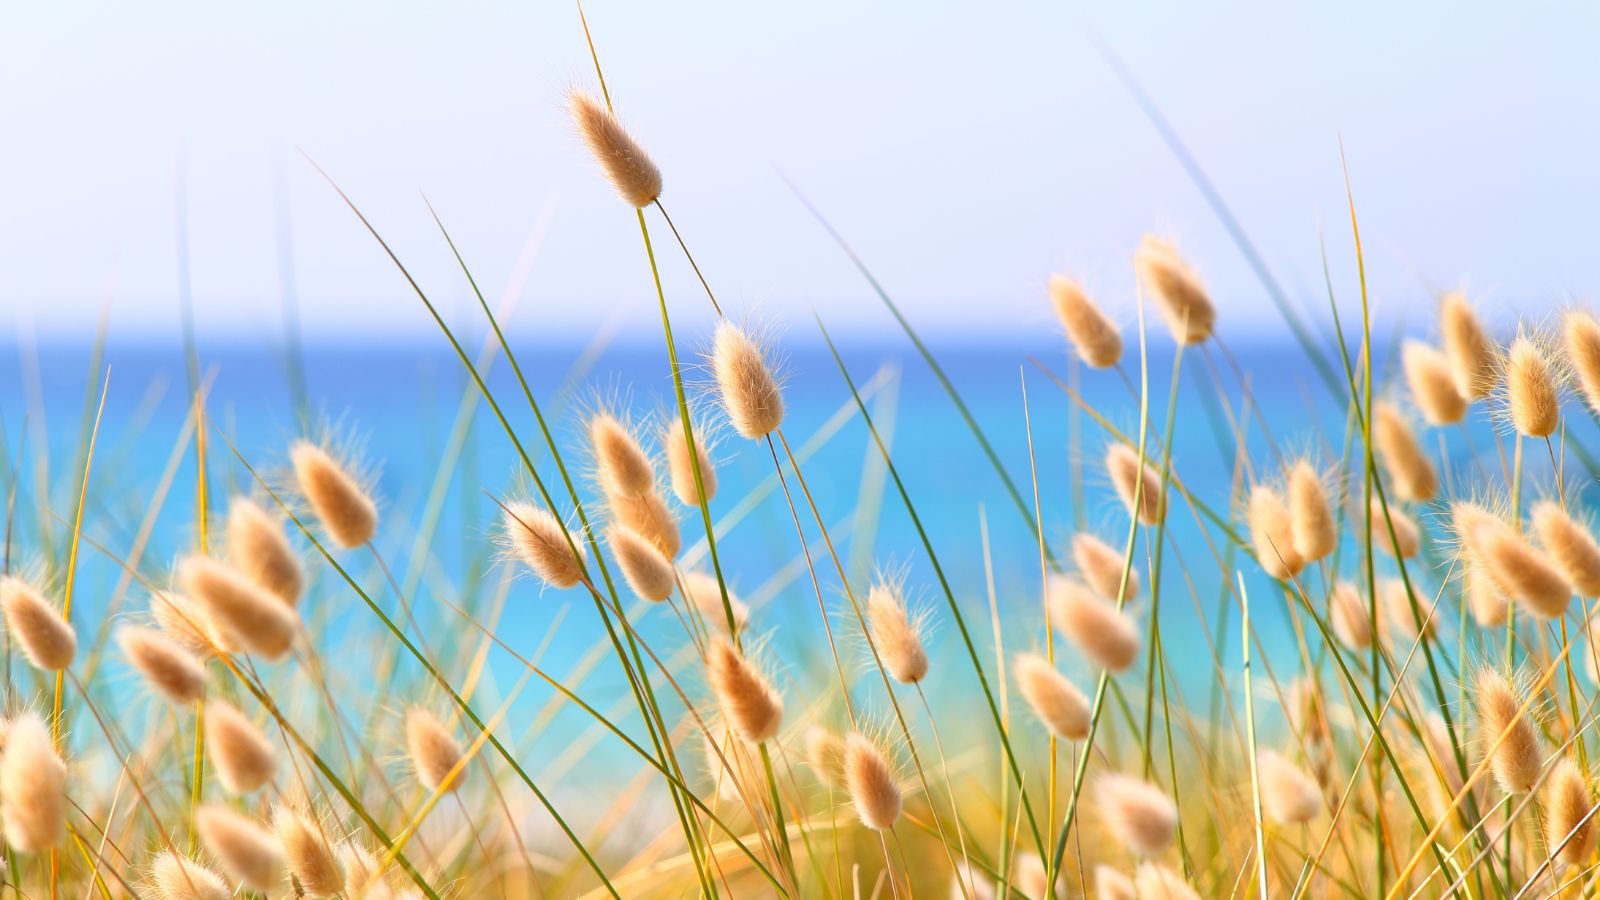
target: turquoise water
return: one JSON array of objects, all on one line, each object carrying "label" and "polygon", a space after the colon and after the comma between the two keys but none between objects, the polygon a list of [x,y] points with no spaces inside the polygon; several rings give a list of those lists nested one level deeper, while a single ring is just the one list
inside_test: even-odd
[{"label": "turquoise water", "polygon": [[[1040,646],[1040,558],[1027,523],[927,367],[906,342],[888,341],[844,346],[842,355],[892,444],[892,456],[988,669],[993,663],[982,524],[987,523],[993,581],[1008,652]],[[931,614],[932,692],[975,705],[975,681],[928,555],[892,482],[875,469],[876,452],[825,347],[790,343],[785,431],[797,451],[833,420],[836,425],[802,466],[814,500],[857,587],[874,566],[904,570],[912,594]],[[309,347],[304,371],[319,419],[362,444],[385,512],[379,547],[402,580],[415,562],[412,541],[469,383],[448,346],[420,343]],[[1090,527],[1120,546],[1128,523],[1100,468],[1106,436],[1029,356],[1065,379],[1070,366],[1063,346],[1052,334],[1010,342],[932,344],[1034,513],[1022,390],[1026,379],[1045,535],[1060,550],[1076,527]],[[179,346],[111,343],[110,384],[88,495],[85,533],[118,554],[127,554],[154,497],[187,415],[185,366]],[[48,441],[47,503],[55,515],[52,558],[62,560],[85,412],[100,387],[87,346],[46,345],[33,354],[10,352],[0,402],[9,459],[23,446],[16,543],[22,561],[39,553],[40,437]],[[834,683],[817,614],[817,593],[800,557],[790,510],[781,492],[770,492],[718,540],[722,563],[736,591],[760,605],[754,619],[797,709]],[[423,623],[454,615],[431,600],[500,578],[490,551],[496,510],[491,498],[527,495],[517,456],[497,422],[481,404],[449,485],[416,600]],[[576,371],[583,347],[519,346],[518,354],[572,464],[582,469],[579,416],[602,398],[641,414],[661,413],[672,400],[663,348],[657,343],[614,343]],[[301,431],[283,357],[276,347],[242,343],[201,347],[212,424],[258,469],[281,472],[288,443]],[[1165,550],[1161,617],[1177,691],[1199,698],[1215,681],[1202,626],[1216,629],[1226,543],[1214,526],[1205,540],[1188,505],[1173,501]],[[1268,420],[1279,447],[1339,454],[1344,414],[1294,348],[1264,341],[1230,348],[1262,413],[1248,418],[1245,441],[1257,466],[1270,464],[1259,418]],[[1227,420],[1244,409],[1232,362],[1210,349],[1186,357],[1176,413],[1175,467],[1190,490],[1224,514],[1236,463]],[[512,585],[499,635],[529,653],[561,619],[544,661],[559,677],[602,635],[592,607],[578,591],[547,591],[525,578]],[[139,568],[156,584],[195,541],[195,468],[189,451],[167,493]],[[716,449],[721,487],[712,509],[720,518],[771,478],[769,449],[724,432]],[[307,607],[331,647],[353,625],[373,629],[370,612],[321,564]],[[1255,624],[1283,667],[1295,660],[1277,591],[1240,555],[1255,600]],[[122,572],[105,554],[85,547],[74,619],[96,623]],[[492,369],[490,385],[544,476],[555,485],[556,474],[508,367]],[[1116,426],[1132,434],[1139,416],[1128,387],[1112,372],[1081,373],[1084,397]],[[795,494],[825,603],[834,610],[844,602],[837,575],[802,498]],[[219,439],[211,446],[213,507],[252,482]],[[1151,348],[1152,424],[1162,427],[1173,358],[1165,345]],[[684,645],[678,621],[658,609],[641,619],[640,631],[666,656]],[[580,692],[595,697],[623,696],[619,673],[605,663]],[[388,607],[394,602],[368,558],[357,555],[353,569]],[[1237,672],[1237,615],[1217,639],[1231,678]],[[520,670],[502,653],[490,669],[502,689]],[[545,739],[558,741],[585,720],[569,712]],[[682,516],[686,547],[704,534],[697,517]],[[330,664],[358,676],[369,660],[340,658]],[[863,680],[859,689],[870,709],[882,688]],[[550,695],[538,684],[524,695],[529,705]],[[860,670],[859,650],[846,640],[847,663]],[[1087,682],[1088,669],[1067,659],[1066,667]],[[136,589],[127,604],[141,608],[144,593]]]}]

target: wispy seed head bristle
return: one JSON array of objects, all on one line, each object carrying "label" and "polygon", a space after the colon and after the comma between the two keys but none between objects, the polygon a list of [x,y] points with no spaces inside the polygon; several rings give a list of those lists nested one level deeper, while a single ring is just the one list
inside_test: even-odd
[{"label": "wispy seed head bristle", "polygon": [[1135,271],[1141,283],[1157,302],[1158,309],[1178,343],[1186,345],[1198,344],[1211,336],[1215,323],[1215,308],[1203,284],[1170,243],[1148,235],[1142,240],[1135,254]]},{"label": "wispy seed head bristle", "polygon": [[1402,348],[1402,364],[1413,400],[1431,425],[1456,424],[1464,418],[1469,403],[1457,388],[1448,358],[1436,348],[1420,341],[1407,340]]},{"label": "wispy seed head bristle", "polygon": [[291,446],[290,457],[300,491],[313,510],[335,544],[346,550],[365,545],[375,535],[377,524],[377,505],[355,476],[326,450],[307,441],[300,441]]},{"label": "wispy seed head bristle", "polygon": [[1090,299],[1078,282],[1060,275],[1052,275],[1049,281],[1049,293],[1058,319],[1083,362],[1091,368],[1105,368],[1115,365],[1121,356],[1123,345],[1119,330]]},{"label": "wispy seed head bristle", "polygon": [[[665,449],[672,490],[680,501],[691,508],[701,506],[700,491],[703,487],[705,501],[709,502],[715,497],[717,486],[716,470],[710,455],[708,429],[692,421],[694,453],[691,457],[682,418],[675,419],[662,430],[661,440]],[[696,484],[694,462],[697,458],[699,466],[700,486]]]},{"label": "wispy seed head bristle", "polygon": [[65,791],[66,765],[55,750],[50,731],[38,714],[29,711],[11,717],[7,723],[3,755],[0,759],[0,817],[3,821],[5,840],[14,850],[25,853],[38,853],[59,844],[65,833],[66,797]]},{"label": "wispy seed head bristle", "polygon": [[716,327],[710,359],[721,402],[734,429],[744,437],[752,439],[762,438],[778,428],[784,416],[784,402],[778,382],[767,362],[761,347],[747,332],[723,318]]},{"label": "wispy seed head bristle", "polygon": [[879,658],[888,674],[897,681],[907,684],[919,683],[928,673],[928,660],[916,623],[908,610],[901,586],[892,582],[880,580],[871,586],[868,594],[866,616],[869,633]]},{"label": "wispy seed head bristle", "polygon": [[1540,544],[1551,560],[1581,596],[1590,597],[1600,596],[1600,546],[1587,528],[1568,513],[1557,500],[1545,500],[1534,504],[1531,513],[1531,524]]},{"label": "wispy seed head bristle", "polygon": [[1316,817],[1322,806],[1322,793],[1314,778],[1273,750],[1263,750],[1256,757],[1263,809],[1273,819],[1284,824],[1299,824],[1307,822]]},{"label": "wispy seed head bristle", "polygon": [[570,113],[579,133],[614,188],[624,201],[636,208],[647,206],[658,198],[662,190],[662,178],[660,172],[640,143],[630,134],[604,102],[575,89],[568,97]]},{"label": "wispy seed head bristle", "polygon": [[656,545],[625,525],[613,524],[607,531],[607,543],[631,589],[641,598],[653,602],[660,602],[670,598],[675,586],[675,577],[672,563]]},{"label": "wispy seed head bristle", "polygon": [[706,658],[708,680],[731,729],[748,743],[757,744],[770,740],[777,734],[781,722],[783,709],[782,699],[763,674],[725,638],[719,635],[709,642]]},{"label": "wispy seed head bristle", "polygon": [[1432,499],[1438,489],[1438,478],[1433,466],[1424,453],[1410,424],[1392,404],[1380,402],[1375,405],[1372,433],[1374,447],[1384,466],[1395,493],[1401,500],[1424,502]]},{"label": "wispy seed head bristle", "polygon": [[1050,604],[1051,622],[1094,666],[1116,672],[1123,672],[1135,662],[1140,644],[1140,631],[1132,618],[1116,608],[1111,602],[1093,594],[1085,585],[1069,577],[1051,576],[1047,586],[1047,599]]},{"label": "wispy seed head bristle", "polygon": [[298,616],[294,609],[231,566],[207,557],[195,555],[182,560],[176,578],[183,590],[205,610],[207,619],[217,628],[227,634],[232,642],[255,654],[274,660],[284,657],[290,651],[298,626]]},{"label": "wispy seed head bristle", "polygon": [[597,478],[605,495],[636,495],[655,489],[655,472],[652,462],[632,430],[611,413],[602,411],[593,415],[588,421],[588,434]]},{"label": "wispy seed head bristle", "polygon": [[1146,861],[1137,867],[1135,880],[1138,897],[1142,900],[1200,900],[1200,896],[1180,874],[1158,863]]},{"label": "wispy seed head bristle", "polygon": [[1113,443],[1107,450],[1105,465],[1113,486],[1124,506],[1144,524],[1153,525],[1162,522],[1166,509],[1160,474],[1147,462],[1141,465],[1137,451],[1121,443]]},{"label": "wispy seed head bristle", "polygon": [[274,814],[274,827],[283,850],[285,865],[306,893],[312,897],[330,897],[340,894],[344,888],[343,867],[334,849],[334,839],[309,817],[292,809],[280,806]]},{"label": "wispy seed head bristle", "polygon": [[203,696],[205,683],[205,670],[194,656],[175,641],[155,629],[128,625],[120,627],[116,633],[118,643],[128,661],[139,670],[151,687],[172,703],[182,706],[193,704]]},{"label": "wispy seed head bristle", "polygon": [[1096,786],[1096,797],[1101,817],[1109,829],[1126,848],[1137,855],[1150,857],[1159,855],[1171,844],[1175,836],[1178,823],[1177,809],[1171,798],[1157,786],[1135,777],[1118,773],[1110,773],[1100,777]]},{"label": "wispy seed head bristle", "polygon": [[607,497],[607,506],[615,521],[634,531],[654,544],[668,558],[676,558],[681,548],[681,537],[676,519],[659,491],[653,489],[637,494],[614,494]]},{"label": "wispy seed head bristle", "polygon": [[1118,590],[1122,590],[1119,598],[1125,601],[1137,595],[1140,585],[1137,567],[1124,565],[1124,555],[1090,532],[1080,532],[1072,538],[1072,554],[1075,563],[1088,585],[1103,597],[1114,600],[1119,599]]},{"label": "wispy seed head bristle", "polygon": [[248,794],[262,787],[272,779],[276,769],[272,745],[256,726],[233,705],[221,700],[212,700],[207,703],[204,714],[205,749],[212,768],[225,789],[232,794]]},{"label": "wispy seed head bristle", "polygon": [[150,867],[150,877],[159,900],[226,900],[233,894],[222,878],[208,868],[168,850],[157,853]]},{"label": "wispy seed head bristle", "polygon": [[1295,549],[1298,555],[1307,562],[1319,560],[1331,553],[1337,545],[1338,535],[1336,524],[1321,475],[1307,459],[1299,459],[1291,466],[1288,477],[1290,519]]},{"label": "wispy seed head bristle", "polygon": [[7,629],[30,663],[41,670],[62,671],[70,665],[76,653],[77,643],[73,628],[39,592],[21,579],[11,576],[0,577],[0,607]]},{"label": "wispy seed head bristle", "polygon": [[254,818],[223,804],[206,804],[195,810],[195,828],[201,843],[219,862],[224,870],[235,879],[258,891],[264,892],[276,886],[282,864],[282,853],[275,836]]},{"label": "wispy seed head bristle", "polygon": [[1351,650],[1364,650],[1370,646],[1373,638],[1373,624],[1369,607],[1356,586],[1349,581],[1341,580],[1336,583],[1329,596],[1329,620],[1336,637]]},{"label": "wispy seed head bristle", "polygon": [[569,588],[579,583],[583,576],[582,561],[586,556],[582,538],[569,532],[551,513],[530,502],[507,503],[502,514],[504,532],[514,554],[543,582],[557,588]]},{"label": "wispy seed head bristle", "polygon": [[413,771],[422,785],[428,790],[441,793],[457,791],[463,784],[467,773],[464,767],[458,768],[464,756],[461,746],[441,721],[431,712],[421,707],[414,707],[407,712],[405,723],[405,733],[407,752]]},{"label": "wispy seed head bristle", "polygon": [[1030,653],[1020,653],[1013,659],[1013,670],[1017,684],[1029,706],[1044,725],[1058,737],[1070,740],[1080,740],[1088,735],[1090,712],[1088,700],[1080,690],[1044,658]]},{"label": "wispy seed head bristle", "polygon": [[1559,617],[1566,611],[1573,591],[1560,572],[1547,558],[1512,527],[1499,519],[1489,516],[1478,520],[1464,539],[1472,557],[1501,590],[1534,615],[1548,619]]},{"label": "wispy seed head bristle", "polygon": [[1574,376],[1585,401],[1593,411],[1600,412],[1600,322],[1592,313],[1581,311],[1572,311],[1563,318],[1562,335],[1567,364]]},{"label": "wispy seed head bristle", "polygon": [[[725,633],[728,631],[727,610],[723,604],[722,587],[714,575],[699,571],[688,571],[681,574],[682,583],[689,599],[707,623]],[[727,592],[728,606],[731,607],[735,627],[741,631],[749,620],[749,607],[729,588]]]},{"label": "wispy seed head bristle", "polygon": [[1546,846],[1559,860],[1573,867],[1586,867],[1600,840],[1600,825],[1591,814],[1596,806],[1588,774],[1572,759],[1563,756],[1555,765],[1546,782],[1544,793],[1546,816]]},{"label": "wispy seed head bristle", "polygon": [[1257,484],[1251,491],[1246,517],[1255,556],[1265,572],[1271,577],[1280,580],[1289,580],[1300,572],[1306,563],[1294,547],[1293,532],[1288,505],[1279,491],[1265,484]]},{"label": "wispy seed head bristle", "polygon": [[244,497],[235,497],[230,503],[226,527],[228,559],[240,572],[290,605],[297,604],[303,590],[304,578],[301,564],[284,532],[282,522],[254,501]]},{"label": "wispy seed head bristle", "polygon": [[896,778],[894,768],[887,755],[877,743],[858,732],[853,732],[845,740],[844,772],[846,786],[857,814],[862,823],[870,828],[882,831],[891,829],[901,813],[903,800],[901,789]]},{"label": "wispy seed head bristle", "polygon": [[1495,345],[1473,309],[1464,296],[1458,292],[1452,292],[1441,298],[1440,327],[1443,349],[1449,361],[1458,392],[1469,401],[1481,399],[1491,393],[1498,379]]},{"label": "wispy seed head bristle", "polygon": [[1557,375],[1549,359],[1538,345],[1527,336],[1518,336],[1510,347],[1506,369],[1506,393],[1510,417],[1515,428],[1522,435],[1539,438],[1547,437],[1555,431],[1559,424],[1560,399]]},{"label": "wispy seed head bristle", "polygon": [[209,658],[217,652],[232,652],[237,649],[232,640],[217,629],[205,610],[189,598],[173,592],[154,592],[150,600],[150,612],[157,626],[169,637],[199,658]]},{"label": "wispy seed head bristle", "polygon": [[1530,717],[1521,710],[1523,699],[1521,693],[1511,680],[1496,670],[1485,667],[1478,672],[1472,683],[1473,702],[1478,722],[1478,737],[1484,753],[1490,754],[1492,772],[1500,788],[1507,793],[1526,792],[1534,786],[1542,768],[1537,735]]},{"label": "wispy seed head bristle", "polygon": [[1464,589],[1469,609],[1475,622],[1484,629],[1504,626],[1510,613],[1510,603],[1493,578],[1488,574],[1483,565],[1468,558],[1463,569]]}]

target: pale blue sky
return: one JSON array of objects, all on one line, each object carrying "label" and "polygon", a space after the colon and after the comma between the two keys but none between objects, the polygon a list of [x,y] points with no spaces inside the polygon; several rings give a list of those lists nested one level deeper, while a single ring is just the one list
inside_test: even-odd
[{"label": "pale blue sky", "polygon": [[[1423,316],[1428,286],[1465,281],[1499,311],[1588,297],[1597,281],[1594,210],[1599,207],[1596,12],[1574,4],[1189,4],[747,2],[593,3],[589,12],[619,110],[665,170],[666,200],[726,305],[809,330],[810,308],[859,333],[893,327],[857,277],[776,177],[781,167],[836,221],[919,323],[949,330],[1035,328],[1048,322],[1041,285],[1055,269],[1083,275],[1125,322],[1132,318],[1128,257],[1142,231],[1172,234],[1209,279],[1226,323],[1275,323],[1263,293],[1189,182],[1083,35],[1089,22],[1118,50],[1192,146],[1289,288],[1320,304],[1317,227],[1326,228],[1342,289],[1351,267],[1336,140],[1349,152],[1378,307]],[[186,160],[197,321],[204,337],[277,329],[280,295],[272,184],[280,166],[291,205],[298,292],[311,335],[426,334],[431,327],[386,260],[297,152],[303,147],[343,183],[447,308],[462,309],[463,290],[417,192],[435,201],[491,295],[502,293],[533,233],[543,232],[515,323],[584,335],[616,311],[629,326],[651,327],[653,303],[633,218],[594,173],[558,108],[564,87],[593,79],[572,3],[282,2],[272,3],[12,4],[0,41],[0,329],[81,335],[108,296],[117,333],[176,333],[175,173]],[[686,317],[704,310],[688,269],[665,247],[669,296]]]}]

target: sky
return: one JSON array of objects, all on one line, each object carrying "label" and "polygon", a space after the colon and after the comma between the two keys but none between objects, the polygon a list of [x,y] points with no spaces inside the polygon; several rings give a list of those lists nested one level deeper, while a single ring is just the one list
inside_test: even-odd
[{"label": "sky", "polygon": [[[890,334],[896,326],[783,181],[791,178],[847,237],[915,322],[934,333],[997,336],[1051,326],[1043,286],[1052,271],[1081,277],[1120,321],[1133,320],[1132,250],[1146,231],[1174,238],[1211,286],[1224,328],[1284,334],[1265,293],[1209,208],[1089,38],[1095,33],[1122,58],[1188,144],[1297,303],[1325,308],[1319,245],[1325,239],[1337,294],[1352,304],[1358,297],[1339,146],[1347,158],[1377,314],[1426,320],[1436,290],[1462,284],[1495,315],[1591,298],[1598,277],[1592,217],[1600,199],[1594,8],[1560,4],[994,3],[697,0],[671,4],[593,0],[587,10],[617,109],[664,170],[664,202],[729,313],[807,332],[813,310],[847,333]],[[434,328],[393,265],[312,165],[314,159],[350,194],[449,317],[470,317],[468,288],[428,212],[431,200],[492,302],[510,301],[509,326],[520,335],[569,339],[612,326],[648,332],[658,315],[637,225],[578,145],[561,107],[566,89],[596,85],[574,4],[565,1],[427,3],[368,0],[230,4],[159,2],[12,4],[0,46],[0,332],[84,338],[103,310],[115,335],[163,338],[178,333],[182,220],[197,329],[203,339],[252,338],[279,330],[287,283],[312,340],[426,337]],[[654,211],[649,217],[674,313],[693,326],[709,314],[695,280]]]}]

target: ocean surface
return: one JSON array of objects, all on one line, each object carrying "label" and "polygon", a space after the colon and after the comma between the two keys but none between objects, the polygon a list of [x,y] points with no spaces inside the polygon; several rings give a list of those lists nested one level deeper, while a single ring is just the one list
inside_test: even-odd
[{"label": "ocean surface", "polygon": [[[1043,646],[1040,549],[1030,527],[1036,504],[1050,550],[1066,561],[1069,535],[1084,527],[1121,547],[1129,524],[1102,470],[1108,424],[1133,435],[1139,423],[1137,347],[1126,358],[1127,381],[1107,371],[1074,371],[1060,338],[1044,334],[1013,341],[929,341],[1017,488],[1019,507],[928,366],[904,338],[846,344],[840,353],[877,424],[934,555],[929,553],[826,345],[784,342],[786,434],[838,558],[859,593],[876,571],[903,577],[914,603],[929,615],[932,694],[975,705],[979,696],[933,557],[992,677],[995,653],[989,606],[991,584],[1009,653]],[[371,345],[310,344],[302,353],[309,410],[298,403],[286,355],[276,339],[201,344],[198,356],[208,418],[207,477],[214,540],[229,494],[261,491],[229,445],[271,484],[282,487],[289,443],[308,431],[357,450],[383,509],[378,551],[415,603],[425,640],[460,635],[443,653],[466,655],[482,642],[437,600],[489,610],[507,571],[494,545],[498,500],[530,497],[530,478],[511,442],[444,341]],[[87,491],[73,618],[84,629],[136,613],[198,539],[196,449],[184,439],[190,380],[181,346],[112,340],[102,359],[85,345],[15,346],[0,357],[0,411],[6,461],[1,484],[16,489],[12,564],[63,576],[84,451],[103,381],[108,386]],[[796,710],[817,699],[834,677],[818,615],[819,600],[837,614],[847,607],[837,571],[799,484],[785,464],[786,486],[805,532],[813,582],[784,490],[774,479],[773,450],[721,428],[716,439],[718,550],[730,586],[755,607],[752,625]],[[1239,471],[1238,436],[1258,473],[1271,473],[1278,452],[1310,451],[1331,462],[1342,452],[1346,411],[1288,339],[1190,351],[1183,357],[1172,428],[1174,468],[1187,490],[1225,517]],[[1231,683],[1239,671],[1238,609],[1221,588],[1242,567],[1268,663],[1290,675],[1296,660],[1281,593],[1188,504],[1173,497],[1162,552],[1160,618],[1174,694],[1200,701],[1216,682],[1213,646]],[[660,341],[515,345],[526,375],[585,498],[592,499],[580,424],[600,404],[659,422],[674,400]],[[495,632],[560,679],[604,637],[587,596],[511,581]],[[374,633],[373,615],[325,563],[314,562],[305,611],[326,648],[342,648],[328,664],[359,689],[375,651],[349,649],[350,635]],[[503,358],[487,364],[489,388],[546,484],[560,497],[560,478],[522,393]],[[1150,426],[1156,440],[1165,429],[1174,358],[1164,335],[1149,350]],[[666,659],[686,646],[678,619],[658,606],[642,613],[638,630]],[[386,610],[395,602],[370,554],[337,552]],[[610,702],[626,694],[608,659],[574,687]],[[515,660],[496,650],[481,691],[494,700],[522,673]],[[562,746],[589,723],[569,710],[529,743]],[[699,515],[680,509],[687,560],[705,566]],[[861,673],[863,650],[842,615],[835,619],[847,668]],[[536,681],[515,704],[525,722],[552,693]],[[131,586],[123,568],[147,519],[154,523]],[[1150,551],[1141,535],[1139,562],[1146,587],[1134,604],[1141,619],[1149,609]],[[698,362],[689,374],[697,407],[715,421]],[[858,689],[867,708],[882,708],[881,686],[863,679]],[[1066,654],[1062,666],[1088,687],[1090,670]],[[1061,383],[1078,384],[1092,416],[1076,406]],[[682,682],[691,696],[703,691],[690,665]]]}]

